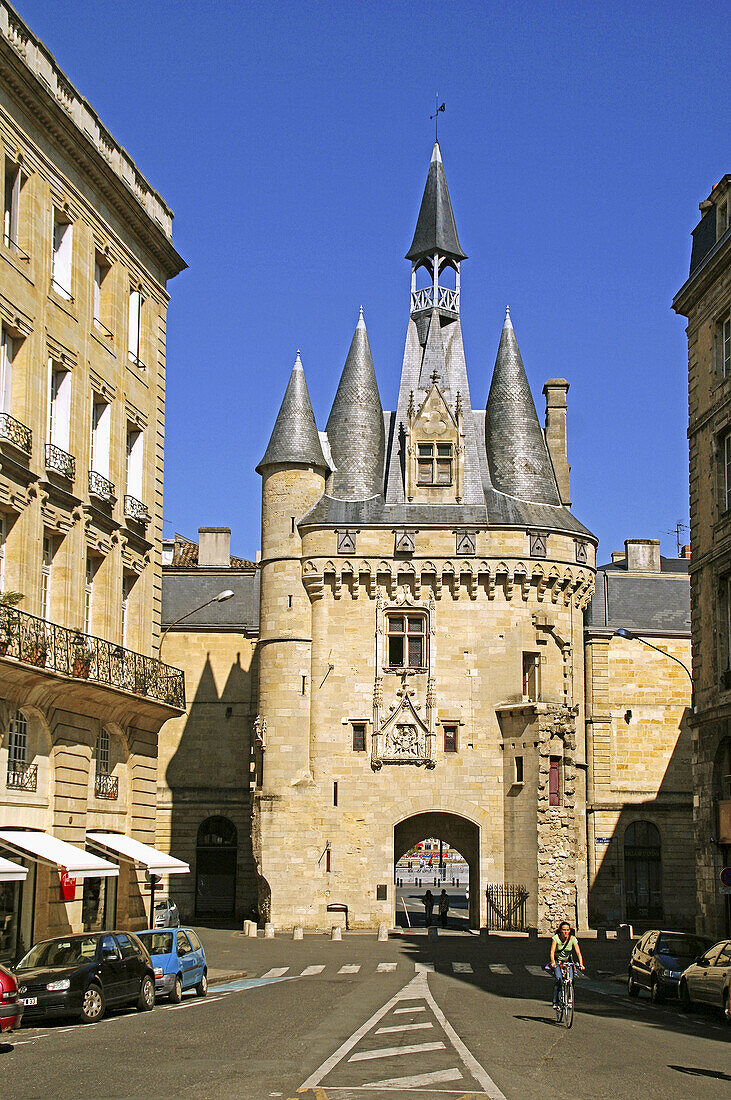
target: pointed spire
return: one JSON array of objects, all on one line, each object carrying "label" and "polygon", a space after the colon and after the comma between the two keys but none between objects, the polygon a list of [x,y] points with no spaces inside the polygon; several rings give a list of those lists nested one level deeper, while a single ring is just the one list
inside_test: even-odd
[{"label": "pointed spire", "polygon": [[361,500],[383,493],[383,481],[385,446],[384,418],[362,308],[346,360],[326,428],[333,462],[336,467],[328,495],[345,500]]},{"label": "pointed spire", "polygon": [[458,237],[439,146],[437,141],[434,147],[413,241],[406,258],[415,261],[432,256],[435,252],[459,262],[466,257],[461,248]]},{"label": "pointed spire", "polygon": [[284,464],[313,465],[328,470],[322,449],[311,404],[299,350],[297,355],[277,418],[264,456],[256,469],[260,474],[267,465]]},{"label": "pointed spire", "polygon": [[491,480],[494,488],[507,495],[530,501],[556,505],[561,504],[551,463],[538,418],[508,309],[507,308],[487,404],[485,421],[486,447]]}]

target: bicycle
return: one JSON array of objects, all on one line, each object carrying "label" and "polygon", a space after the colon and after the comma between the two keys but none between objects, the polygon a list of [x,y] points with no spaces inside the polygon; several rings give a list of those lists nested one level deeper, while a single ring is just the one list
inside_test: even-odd
[{"label": "bicycle", "polygon": [[555,1007],[557,1018],[557,1024],[563,1022],[567,1029],[572,1027],[574,1012],[574,977],[575,969],[584,969],[571,962],[558,962],[561,973],[561,980],[558,993],[558,1002]]}]

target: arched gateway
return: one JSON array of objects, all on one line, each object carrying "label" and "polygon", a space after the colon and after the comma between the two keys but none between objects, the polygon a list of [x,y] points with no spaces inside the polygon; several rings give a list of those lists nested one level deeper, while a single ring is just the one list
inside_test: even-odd
[{"label": "arched gateway", "polygon": [[469,872],[469,924],[471,928],[479,928],[480,922],[480,830],[478,825],[456,814],[435,810],[415,814],[397,823],[394,828],[394,864],[424,837],[437,837],[459,852],[468,864]]}]

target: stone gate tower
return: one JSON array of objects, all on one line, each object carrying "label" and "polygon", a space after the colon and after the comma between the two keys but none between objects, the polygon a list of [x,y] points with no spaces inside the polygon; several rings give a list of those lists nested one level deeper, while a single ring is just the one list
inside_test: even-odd
[{"label": "stone gate tower", "polygon": [[254,802],[254,843],[263,909],[276,926],[328,927],[328,905],[348,905],[351,927],[394,921],[393,865],[418,839],[438,835],[462,853],[470,867],[471,925],[486,922],[488,884],[508,882],[526,886],[529,922],[544,929],[566,915],[586,924],[584,751],[582,611],[593,591],[596,539],[570,512],[565,380],[547,381],[545,431],[540,426],[509,313],[505,317],[485,409],[473,409],[460,325],[461,249],[440,152],[435,144],[411,250],[411,307],[396,411],[383,412],[362,310],[324,432],[318,434],[299,354],[259,472],[263,481],[257,785]]}]

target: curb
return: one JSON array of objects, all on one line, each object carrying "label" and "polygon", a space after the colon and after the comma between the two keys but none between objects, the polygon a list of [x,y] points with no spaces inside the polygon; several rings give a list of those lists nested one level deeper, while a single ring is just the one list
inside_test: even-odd
[{"label": "curb", "polygon": [[248,972],[244,971],[232,971],[213,978],[209,976],[209,987],[214,987],[215,985],[222,984],[248,976]]}]

